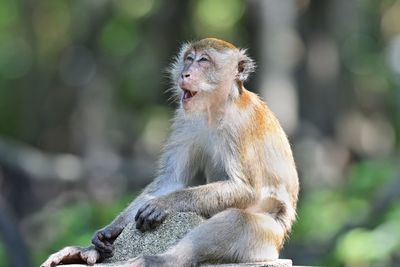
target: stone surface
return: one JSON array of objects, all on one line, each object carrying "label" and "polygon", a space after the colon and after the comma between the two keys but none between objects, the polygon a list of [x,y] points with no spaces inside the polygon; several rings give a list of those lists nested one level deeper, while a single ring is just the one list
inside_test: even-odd
[{"label": "stone surface", "polygon": [[106,260],[106,262],[119,262],[134,258],[140,255],[152,255],[164,252],[170,247],[175,244],[192,229],[201,223],[204,219],[194,213],[178,213],[174,214],[171,214],[157,229],[143,233],[135,228],[135,224],[133,223],[129,224],[115,241],[115,253],[113,257]]}]

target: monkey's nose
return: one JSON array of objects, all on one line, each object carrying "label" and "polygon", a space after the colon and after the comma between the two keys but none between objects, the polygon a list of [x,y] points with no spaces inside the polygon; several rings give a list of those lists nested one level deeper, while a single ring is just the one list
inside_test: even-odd
[{"label": "monkey's nose", "polygon": [[181,77],[183,78],[181,79],[188,78],[190,77],[190,73],[182,73]]}]

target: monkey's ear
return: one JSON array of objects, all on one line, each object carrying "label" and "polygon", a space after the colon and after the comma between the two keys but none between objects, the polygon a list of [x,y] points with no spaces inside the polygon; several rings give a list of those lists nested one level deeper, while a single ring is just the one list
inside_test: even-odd
[{"label": "monkey's ear", "polygon": [[246,54],[246,50],[242,49],[239,51],[240,55],[239,54],[238,70],[237,79],[240,81],[245,82],[248,78],[251,73],[255,71],[256,65],[254,61]]}]

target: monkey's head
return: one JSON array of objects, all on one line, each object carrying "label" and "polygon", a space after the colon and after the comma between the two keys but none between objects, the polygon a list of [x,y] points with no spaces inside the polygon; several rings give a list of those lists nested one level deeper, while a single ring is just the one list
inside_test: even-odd
[{"label": "monkey's head", "polygon": [[243,49],[240,49],[225,41],[213,38],[207,38],[191,43],[187,43],[183,45],[171,68],[171,78],[177,95],[181,101],[182,106],[186,112],[209,112],[223,106],[229,99],[233,99],[240,94],[243,82],[246,81],[250,73],[254,71],[255,67],[253,60],[248,57]]}]

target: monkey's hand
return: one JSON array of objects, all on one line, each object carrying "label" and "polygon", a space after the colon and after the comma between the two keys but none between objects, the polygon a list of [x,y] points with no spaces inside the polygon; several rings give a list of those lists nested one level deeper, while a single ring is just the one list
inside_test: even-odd
[{"label": "monkey's hand", "polygon": [[82,263],[86,264],[91,265],[95,264],[100,258],[100,253],[93,247],[95,246],[90,246],[86,248],[76,247],[66,247],[59,251],[49,256],[49,257],[40,267],[52,267],[61,264],[71,264],[75,263],[77,264]]},{"label": "monkey's hand", "polygon": [[142,231],[145,231],[156,228],[157,226],[161,224],[172,210],[171,206],[167,204],[167,202],[160,198],[157,198],[150,200],[139,209],[135,217],[136,224],[136,228]]},{"label": "monkey's hand", "polygon": [[92,243],[100,254],[102,258],[108,258],[112,257],[114,252],[114,248],[113,244],[116,238],[119,236],[123,229],[123,227],[115,226],[112,224],[108,226],[106,226],[106,227],[95,232],[95,233],[92,238]]}]

